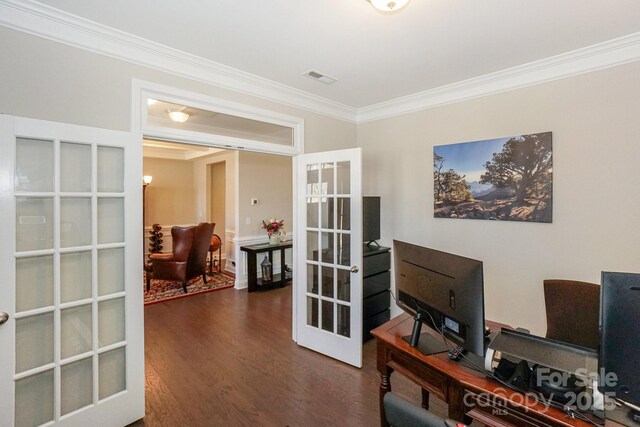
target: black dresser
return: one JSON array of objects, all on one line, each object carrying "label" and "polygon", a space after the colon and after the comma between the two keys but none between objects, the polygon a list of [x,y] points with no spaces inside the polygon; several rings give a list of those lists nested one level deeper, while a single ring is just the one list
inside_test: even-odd
[{"label": "black dresser", "polygon": [[386,322],[390,319],[390,273],[391,259],[390,248],[386,247],[367,246],[366,243],[363,247],[363,342],[371,338],[370,331],[380,325]]}]

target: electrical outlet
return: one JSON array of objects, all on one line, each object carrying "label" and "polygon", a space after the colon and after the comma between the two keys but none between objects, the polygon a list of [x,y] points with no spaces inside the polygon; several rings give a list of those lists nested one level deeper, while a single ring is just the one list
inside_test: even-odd
[{"label": "electrical outlet", "polygon": [[250,225],[251,223],[251,217],[246,217],[245,222],[246,225]]}]

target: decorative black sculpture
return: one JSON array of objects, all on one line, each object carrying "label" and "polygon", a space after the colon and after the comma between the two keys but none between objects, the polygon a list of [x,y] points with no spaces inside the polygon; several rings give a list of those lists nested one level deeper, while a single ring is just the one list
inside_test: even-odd
[{"label": "decorative black sculpture", "polygon": [[162,245],[163,241],[162,236],[163,238],[163,233],[161,232],[162,226],[158,224],[152,224],[152,230],[150,230],[149,256],[154,253],[160,253],[164,247]]}]

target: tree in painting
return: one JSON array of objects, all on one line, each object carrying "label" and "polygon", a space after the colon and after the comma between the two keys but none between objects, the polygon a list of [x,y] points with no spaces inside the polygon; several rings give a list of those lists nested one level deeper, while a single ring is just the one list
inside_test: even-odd
[{"label": "tree in painting", "polygon": [[501,152],[493,154],[492,160],[485,163],[486,172],[481,176],[480,184],[491,184],[497,188],[512,188],[515,193],[517,203],[524,203],[527,197],[545,197],[551,189],[549,177],[550,178],[552,162],[550,133],[536,134],[514,137],[508,140],[504,145]]},{"label": "tree in painting", "polygon": [[434,157],[434,193],[440,202],[448,205],[454,203],[470,200],[473,197],[469,191],[469,186],[465,180],[465,176],[459,174],[452,169],[443,172],[444,163],[444,159],[436,154]]}]

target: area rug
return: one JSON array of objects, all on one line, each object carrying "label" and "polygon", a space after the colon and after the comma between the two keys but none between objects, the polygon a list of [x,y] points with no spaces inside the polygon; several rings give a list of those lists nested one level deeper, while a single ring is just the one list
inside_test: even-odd
[{"label": "area rug", "polygon": [[223,273],[215,273],[211,275],[207,275],[207,283],[205,284],[201,276],[191,279],[187,285],[187,294],[184,293],[181,283],[173,281],[163,280],[152,280],[150,290],[146,292],[146,277],[143,281],[144,297],[144,304],[147,305],[209,292],[229,288],[234,286],[234,276]]}]

